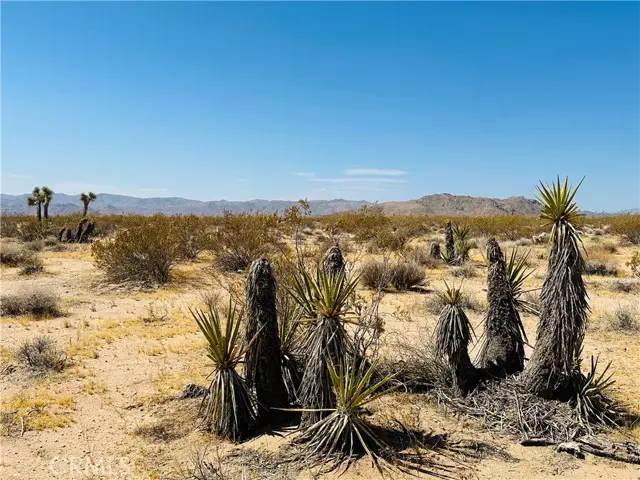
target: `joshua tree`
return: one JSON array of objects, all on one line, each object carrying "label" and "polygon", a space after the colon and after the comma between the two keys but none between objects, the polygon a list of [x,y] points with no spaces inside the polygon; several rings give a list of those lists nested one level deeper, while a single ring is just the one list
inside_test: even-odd
[{"label": "joshua tree", "polygon": [[224,322],[215,307],[206,312],[198,310],[191,312],[197,324],[207,341],[207,355],[213,363],[214,369],[208,395],[204,396],[200,411],[203,417],[202,426],[220,436],[235,441],[242,440],[256,424],[257,416],[256,401],[244,380],[235,369],[241,361],[247,347],[240,344],[240,333],[242,313],[237,311],[230,301]]},{"label": "joshua tree", "polygon": [[438,294],[443,302],[444,306],[438,318],[436,328],[434,332],[434,344],[436,353],[447,359],[453,371],[453,378],[454,386],[463,396],[475,388],[479,381],[479,373],[470,360],[467,349],[473,335],[473,331],[470,323],[460,304],[463,298],[461,287],[450,286],[445,282],[446,289]]},{"label": "joshua tree", "polygon": [[293,278],[290,293],[301,308],[303,317],[312,322],[303,346],[305,365],[297,398],[304,410],[301,422],[302,426],[309,426],[326,416],[326,410],[335,407],[335,396],[332,390],[329,369],[330,365],[337,366],[347,358],[352,358],[354,350],[353,342],[347,334],[343,324],[346,320],[345,316],[350,312],[350,299],[360,279],[347,280],[344,269],[334,276],[326,272],[319,264],[314,275],[301,268]]},{"label": "joshua tree", "polygon": [[487,241],[487,256],[489,263],[487,283],[487,291],[488,309],[485,319],[484,341],[479,357],[479,366],[493,376],[502,377],[521,372],[524,366],[524,343],[526,337],[520,316],[518,312],[511,287],[504,257],[499,245],[493,237]]},{"label": "joshua tree", "polygon": [[34,187],[31,195],[27,198],[27,202],[28,206],[35,206],[36,210],[37,220],[40,222],[42,218],[42,205],[44,201],[44,196],[42,190],[38,186]]},{"label": "joshua tree", "polygon": [[535,349],[523,375],[523,384],[528,391],[544,398],[553,398],[561,395],[559,389],[567,376],[571,375],[581,349],[589,313],[588,296],[582,276],[584,262],[581,251],[582,243],[573,223],[580,217],[574,198],[582,181],[573,189],[566,178],[562,184],[558,176],[557,182],[550,185],[540,184],[538,198],[542,205],[541,217],[551,225],[550,246],[547,274],[543,282],[540,298],[540,320],[537,331]]},{"label": "joshua tree", "polygon": [[248,277],[246,287],[246,301],[247,311],[245,340],[247,344],[251,342],[246,352],[244,368],[246,381],[249,388],[255,388],[256,397],[261,409],[261,414],[265,415],[271,407],[283,407],[287,405],[288,395],[282,375],[281,368],[281,356],[276,307],[276,283],[270,263],[264,259],[253,261]]},{"label": "joshua tree", "polygon": [[80,200],[83,204],[83,217],[87,215],[89,204],[97,198],[96,194],[92,192],[87,192],[89,193],[81,193],[80,196]]},{"label": "joshua tree", "polygon": [[41,187],[41,191],[43,207],[44,218],[48,220],[48,217],[49,205],[52,199],[53,199],[54,193],[49,187],[45,186]]},{"label": "joshua tree", "polygon": [[335,276],[344,270],[345,266],[344,258],[341,250],[337,244],[329,248],[325,254],[323,258],[323,268],[327,274]]},{"label": "joshua tree", "polygon": [[456,257],[455,248],[454,236],[452,227],[451,222],[447,222],[445,229],[445,257],[448,263],[454,261]]}]

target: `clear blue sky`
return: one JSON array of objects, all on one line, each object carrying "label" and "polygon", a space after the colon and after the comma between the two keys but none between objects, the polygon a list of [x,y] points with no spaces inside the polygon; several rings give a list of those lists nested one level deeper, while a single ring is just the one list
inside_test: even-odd
[{"label": "clear blue sky", "polygon": [[439,192],[500,197],[533,194],[537,179],[551,180],[558,174],[577,180],[586,175],[579,202],[584,209],[613,210],[640,206],[639,3],[531,3],[509,2],[487,3],[57,3],[2,3],[2,192],[14,194],[27,192],[36,184],[46,184],[65,194],[88,190],[143,196],[178,196],[207,200],[330,198],[401,200]]}]

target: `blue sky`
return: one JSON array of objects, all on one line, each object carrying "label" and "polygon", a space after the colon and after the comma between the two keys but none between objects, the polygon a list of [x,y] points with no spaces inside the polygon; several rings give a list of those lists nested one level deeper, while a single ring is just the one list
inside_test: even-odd
[{"label": "blue sky", "polygon": [[16,195],[44,183],[65,194],[88,190],[142,196],[180,196],[205,200],[332,198],[402,200],[440,192],[498,197],[533,194],[535,182],[566,175],[576,181],[586,176],[578,201],[584,209],[613,210],[640,206],[639,3],[532,3],[510,2],[486,3],[57,3],[2,2],[2,192]]}]

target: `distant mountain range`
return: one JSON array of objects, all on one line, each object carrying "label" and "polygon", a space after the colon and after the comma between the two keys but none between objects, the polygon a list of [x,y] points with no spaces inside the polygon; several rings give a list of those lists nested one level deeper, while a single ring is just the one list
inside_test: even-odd
[{"label": "distant mountain range", "polygon": [[[534,216],[539,214],[540,205],[537,201],[520,196],[501,199],[444,194],[429,195],[413,200],[390,202],[375,204],[370,202],[339,199],[310,201],[312,215],[323,215],[340,212],[357,210],[365,205],[376,206],[385,214],[396,215],[469,216],[519,215]],[[219,215],[227,211],[235,213],[257,211],[267,212],[282,211],[297,202],[274,200],[226,201],[205,201],[191,200],[178,197],[156,198],[141,198],[103,193],[99,193],[96,200],[90,204],[90,211],[112,214],[121,214],[130,213],[148,215],[156,213],[173,214],[186,214]],[[51,215],[76,213],[81,212],[82,207],[77,195],[56,193],[49,209]],[[34,212],[34,208],[26,206],[28,194],[16,195],[0,194],[0,212],[10,214],[26,214]],[[639,213],[640,209],[632,209],[619,213]],[[584,212],[590,214],[599,214],[595,212]]]}]

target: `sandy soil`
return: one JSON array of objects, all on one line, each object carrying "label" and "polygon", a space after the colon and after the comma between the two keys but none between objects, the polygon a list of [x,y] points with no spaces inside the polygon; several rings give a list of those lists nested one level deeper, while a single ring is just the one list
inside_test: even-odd
[{"label": "sandy soil", "polygon": [[[93,263],[88,245],[73,245],[60,252],[42,251],[46,271],[32,276],[20,276],[16,267],[0,269],[2,294],[40,286],[60,295],[64,315],[54,319],[2,318],[0,326],[3,365],[13,364],[12,351],[22,342],[42,333],[51,336],[67,352],[73,364],[61,373],[33,378],[20,369],[3,369],[0,387],[3,411],[22,408],[29,418],[39,418],[36,426],[20,434],[0,437],[0,479],[121,478],[136,479],[179,478],[197,453],[207,449],[210,459],[234,453],[226,472],[230,478],[315,478],[313,472],[297,471],[293,464],[279,464],[273,458],[285,445],[290,431],[265,433],[237,447],[196,430],[199,400],[176,400],[186,383],[205,384],[209,372],[201,338],[186,308],[201,304],[200,293],[220,288],[206,259],[177,267],[174,283],[156,290],[144,291],[108,285]],[[640,468],[592,457],[582,460],[552,452],[551,448],[523,448],[515,440],[485,430],[477,423],[449,415],[425,395],[395,394],[372,405],[373,416],[383,420],[399,419],[406,425],[432,435],[448,435],[450,442],[477,442],[484,447],[471,453],[435,452],[433,471],[448,478],[513,479],[640,479]],[[585,356],[600,354],[601,362],[611,361],[616,380],[615,395],[640,413],[640,336],[613,332],[606,328],[605,314],[620,305],[638,303],[635,296],[611,291],[612,277],[587,277],[593,313],[585,345]],[[433,326],[436,318],[424,307],[432,293],[388,293],[382,303],[388,341],[400,333],[420,342]],[[484,302],[484,269],[478,265],[476,277],[465,279],[465,291]],[[364,459],[344,474],[343,479],[372,478],[376,473]],[[540,286],[544,272],[543,247],[535,247],[531,257],[539,267],[528,283],[533,287]],[[626,264],[632,248],[621,247],[607,259],[617,265],[622,275],[629,276]],[[438,286],[441,279],[451,275],[450,269],[428,270],[429,287]],[[524,320],[530,340],[535,339],[536,318],[527,315]],[[596,251],[602,242],[619,242],[613,237],[587,240],[587,247]],[[470,312],[470,318],[481,336],[481,314]],[[620,433],[639,438],[638,428]],[[24,409],[30,400],[34,406]]]}]

